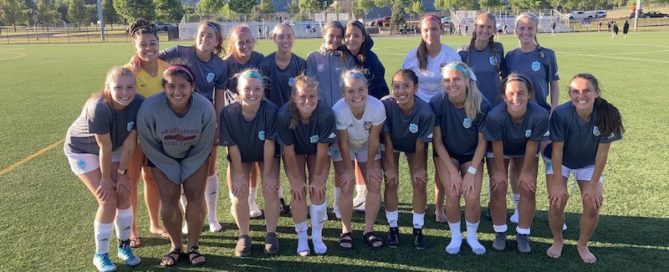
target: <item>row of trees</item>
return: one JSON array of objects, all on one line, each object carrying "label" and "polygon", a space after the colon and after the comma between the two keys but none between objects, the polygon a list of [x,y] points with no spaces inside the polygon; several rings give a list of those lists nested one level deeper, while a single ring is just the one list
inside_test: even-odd
[{"label": "row of trees", "polygon": [[[180,0],[102,0],[104,22],[111,23],[130,22],[136,18],[144,18],[156,21],[176,22],[185,14],[220,17],[232,20],[242,18],[253,20],[270,17],[274,10],[269,0],[201,0],[195,8],[183,7]],[[44,26],[57,25],[67,22],[78,26],[97,21],[96,8],[96,0],[0,0],[0,24],[13,25],[16,32],[16,25]],[[637,1],[635,0],[507,0],[511,9],[545,9],[559,6],[566,10],[588,10],[627,6]],[[391,7],[393,16],[391,20],[398,24],[407,13],[419,14],[425,12],[421,0],[354,0],[352,10],[344,11],[354,13],[358,18],[362,17],[373,7]],[[305,19],[318,12],[342,12],[338,7],[339,3],[334,0],[292,0],[287,11],[290,16],[299,19]],[[478,9],[493,10],[500,10],[508,8],[499,0],[434,0],[434,7],[438,10],[474,10]],[[643,0],[644,5],[653,4],[668,4],[669,0]]]}]

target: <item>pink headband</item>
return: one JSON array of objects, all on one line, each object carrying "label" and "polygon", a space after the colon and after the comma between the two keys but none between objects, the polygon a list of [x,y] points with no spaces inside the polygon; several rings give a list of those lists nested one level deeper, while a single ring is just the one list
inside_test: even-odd
[{"label": "pink headband", "polygon": [[165,70],[163,74],[163,78],[164,77],[172,72],[176,71],[180,71],[185,73],[189,76],[192,81],[194,81],[194,77],[192,73],[187,69],[181,66],[177,65],[169,65]]}]

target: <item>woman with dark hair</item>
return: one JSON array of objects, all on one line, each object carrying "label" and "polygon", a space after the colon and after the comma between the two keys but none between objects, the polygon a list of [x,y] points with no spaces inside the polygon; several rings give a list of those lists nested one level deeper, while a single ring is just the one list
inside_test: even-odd
[{"label": "woman with dark hair", "polygon": [[[225,53],[223,49],[223,36],[222,27],[218,23],[211,21],[204,21],[199,24],[194,46],[176,46],[165,50],[160,53],[160,58],[169,62],[178,60],[185,62],[185,64],[193,73],[195,85],[193,83],[196,92],[208,99],[214,106],[218,117],[225,104],[225,89],[227,85],[228,74],[225,62],[221,59],[220,55]],[[211,153],[208,169],[205,194],[207,209],[207,215],[210,232],[216,232],[221,231],[222,227],[219,222],[217,216],[217,203],[219,187],[218,177],[215,168],[217,149],[217,145],[212,145],[212,155]],[[185,197],[182,195],[182,206],[185,206]],[[189,228],[184,224],[184,233]]]},{"label": "woman with dark hair", "polygon": [[548,193],[550,205],[548,215],[551,232],[553,236],[553,245],[546,251],[547,255],[553,258],[560,258],[564,244],[562,229],[564,222],[564,210],[568,199],[567,186],[569,176],[573,173],[581,192],[583,211],[579,225],[580,233],[577,248],[579,255],[583,262],[594,263],[597,259],[588,247],[588,243],[596,228],[599,220],[599,213],[603,203],[604,170],[606,165],[611,143],[621,139],[625,130],[623,124],[621,115],[618,109],[601,97],[602,92],[598,81],[592,74],[582,73],[575,76],[570,80],[568,91],[570,101],[561,105],[555,109],[550,120],[550,134],[552,142],[552,153],[546,167]]},{"label": "woman with dark hair", "polygon": [[136,123],[138,110],[144,99],[141,95],[136,95],[136,84],[135,75],[126,68],[114,67],[107,74],[103,90],[93,95],[86,103],[80,115],[69,128],[65,139],[64,152],[68,159],[71,169],[87,187],[97,200],[98,206],[94,223],[95,253],[93,257],[93,263],[98,271],[115,271],[116,267],[110,260],[108,252],[113,228],[115,227],[119,245],[117,251],[118,257],[131,267],[139,265],[141,259],[134,255],[130,243],[132,222],[134,218],[130,200],[131,186],[127,173],[137,141]]},{"label": "woman with dark hair", "polygon": [[167,267],[173,266],[184,253],[180,228],[182,224],[182,210],[178,207],[182,189],[187,201],[185,211],[188,229],[188,259],[192,265],[202,265],[206,260],[199,252],[198,243],[204,218],[204,195],[206,184],[208,163],[216,131],[216,122],[215,111],[211,103],[203,96],[195,92],[195,75],[186,65],[170,65],[163,74],[163,82],[164,92],[150,97],[140,110],[137,122],[140,142],[148,160],[149,166],[160,193],[160,214],[171,241],[171,251],[161,259],[161,266]]},{"label": "woman with dark hair", "polygon": [[[421,39],[420,45],[415,49],[410,50],[402,63],[402,68],[412,70],[417,76],[419,81],[418,90],[416,95],[425,102],[429,102],[432,97],[442,93],[441,76],[441,69],[448,64],[454,61],[460,61],[461,59],[457,52],[440,41],[441,36],[444,32],[444,27],[439,17],[432,15],[427,15],[422,18],[420,23]],[[435,218],[437,222],[446,222],[446,217],[443,206],[445,194],[437,175],[435,177]],[[423,224],[424,214],[421,214],[419,220],[421,229]]]}]

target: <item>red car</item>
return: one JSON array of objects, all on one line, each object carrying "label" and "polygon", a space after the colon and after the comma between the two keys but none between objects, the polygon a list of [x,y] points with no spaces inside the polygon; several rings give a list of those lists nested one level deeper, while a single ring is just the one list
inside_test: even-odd
[{"label": "red car", "polygon": [[389,16],[386,17],[374,19],[374,25],[379,26],[388,26],[390,25],[390,21],[391,17]]}]

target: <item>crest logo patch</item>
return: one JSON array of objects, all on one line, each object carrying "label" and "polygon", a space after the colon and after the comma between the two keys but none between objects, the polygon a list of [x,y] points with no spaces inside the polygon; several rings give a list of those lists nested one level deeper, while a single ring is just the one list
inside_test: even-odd
[{"label": "crest logo patch", "polygon": [[265,139],[265,132],[266,131],[262,130],[258,132],[258,139],[262,141],[266,140]]},{"label": "crest logo patch", "polygon": [[317,135],[311,135],[309,139],[311,144],[318,142],[319,138],[319,136]]},{"label": "crest logo patch", "polygon": [[409,132],[413,133],[417,133],[418,129],[418,126],[414,123],[410,123],[409,128]]},{"label": "crest logo patch", "polygon": [[469,118],[465,118],[463,121],[463,127],[466,128],[470,128],[472,124],[472,120]]},{"label": "crest logo patch", "polygon": [[533,63],[532,61],[531,68],[534,72],[535,70],[535,72],[540,70],[541,65],[539,61],[534,61]]},{"label": "crest logo patch", "polygon": [[211,83],[214,79],[215,77],[214,73],[209,72],[207,75],[206,79],[208,83]]}]

